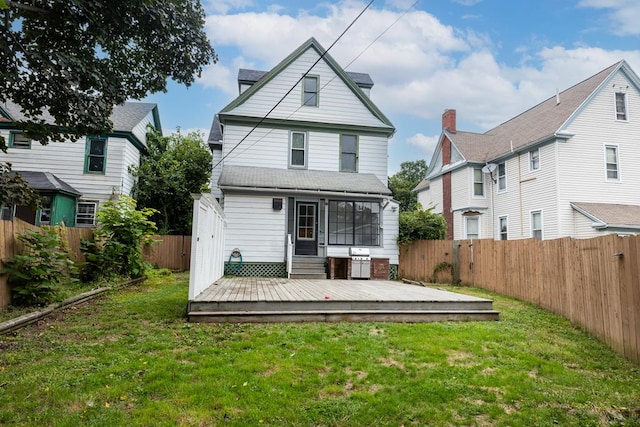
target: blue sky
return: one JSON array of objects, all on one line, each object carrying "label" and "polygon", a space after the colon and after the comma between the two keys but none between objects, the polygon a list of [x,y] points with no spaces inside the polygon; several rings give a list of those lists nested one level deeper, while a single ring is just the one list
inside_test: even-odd
[{"label": "blue sky", "polygon": [[[483,132],[567,88],[622,59],[640,74],[640,1],[631,0],[418,0],[391,0],[377,0],[329,53],[348,71],[368,72],[374,81],[371,98],[395,125],[397,131],[389,146],[389,175],[396,173],[403,161],[422,159],[429,161],[441,130],[441,115],[445,108],[457,109],[458,129]],[[195,84],[188,88],[171,82],[166,93],[149,95],[145,101],[158,103],[164,134],[172,133],[179,126],[183,132],[199,129],[207,135],[214,115],[237,95],[237,68],[269,70],[312,35],[327,49],[368,2],[356,0],[322,2],[302,0],[258,1],[248,0],[201,0],[207,15],[207,33],[220,58],[217,64],[209,66]]]}]

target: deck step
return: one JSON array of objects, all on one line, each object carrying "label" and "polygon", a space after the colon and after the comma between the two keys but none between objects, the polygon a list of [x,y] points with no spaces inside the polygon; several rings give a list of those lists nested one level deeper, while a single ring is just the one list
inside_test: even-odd
[{"label": "deck step", "polygon": [[290,279],[317,279],[322,280],[327,279],[327,276],[325,272],[317,272],[297,271],[293,270],[290,276]]},{"label": "deck step", "polygon": [[399,311],[389,310],[385,311],[381,310],[316,310],[312,311],[304,310],[293,310],[280,312],[268,311],[239,311],[217,312],[189,312],[189,322],[213,323],[259,323],[282,322],[304,322],[308,321],[331,322],[349,321],[354,322],[378,321],[383,322],[401,322],[414,323],[448,321],[469,321],[473,320],[490,321],[497,321],[499,317],[499,312],[491,310],[442,311],[432,310]]}]

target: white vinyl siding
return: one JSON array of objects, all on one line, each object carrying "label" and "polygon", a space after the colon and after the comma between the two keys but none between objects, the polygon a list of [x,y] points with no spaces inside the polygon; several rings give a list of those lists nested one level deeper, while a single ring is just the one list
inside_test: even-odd
[{"label": "white vinyl siding", "polygon": [[433,207],[435,213],[443,213],[443,198],[442,177],[437,177],[439,178],[434,178],[430,181],[429,188],[425,190],[419,191],[417,195],[418,201],[421,205],[423,209],[427,209]]},{"label": "white vinyl siding", "polygon": [[280,210],[273,210],[272,197],[268,196],[225,194],[224,209],[227,224],[225,238],[225,259],[227,259],[234,248],[239,248],[244,262],[285,262],[286,215],[288,199],[284,198],[284,207]]},{"label": "white vinyl siding", "polygon": [[[362,126],[385,126],[383,122],[376,118],[371,112],[334,71],[325,61],[320,61],[309,73],[319,77],[320,87],[319,97],[321,101],[317,108],[311,108],[301,107],[301,96],[300,91],[296,90],[291,91],[273,112],[269,114],[269,118],[314,122],[361,125]],[[290,89],[319,57],[318,53],[310,48],[284,70],[267,83],[242,104],[229,113],[240,116],[263,117]]]}]

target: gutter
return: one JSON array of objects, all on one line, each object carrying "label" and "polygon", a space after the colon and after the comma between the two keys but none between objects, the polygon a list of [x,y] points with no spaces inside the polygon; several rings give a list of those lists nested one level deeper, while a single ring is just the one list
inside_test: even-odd
[{"label": "gutter", "polygon": [[345,191],[329,191],[321,190],[286,188],[274,188],[235,186],[224,186],[218,186],[222,191],[243,192],[254,192],[276,194],[289,194],[319,196],[349,197],[366,198],[392,199],[392,194],[370,193],[356,193]]}]

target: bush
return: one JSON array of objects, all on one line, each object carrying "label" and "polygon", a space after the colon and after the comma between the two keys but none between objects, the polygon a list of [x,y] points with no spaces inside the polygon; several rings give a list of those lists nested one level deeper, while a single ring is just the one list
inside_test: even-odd
[{"label": "bush", "polygon": [[135,200],[127,196],[122,196],[116,201],[107,201],[97,213],[98,227],[94,233],[94,241],[82,241],[81,247],[86,259],[81,276],[84,281],[88,281],[116,276],[136,278],[142,277],[149,266],[144,260],[142,250],[143,244],[152,244],[151,236],[157,229],[155,223],[148,218],[157,211],[148,208],[137,210]]},{"label": "bush", "polygon": [[75,267],[66,250],[66,244],[56,228],[45,226],[40,231],[30,231],[22,234],[17,238],[24,244],[24,251],[20,254],[3,261],[4,267],[0,273],[9,275],[8,281],[11,286],[12,304],[22,306],[43,305],[53,301],[62,284],[74,280],[72,277],[75,273]]},{"label": "bush", "polygon": [[416,240],[439,240],[445,238],[446,230],[447,226],[446,221],[442,215],[433,212],[433,207],[423,210],[419,205],[417,210],[406,212],[401,212],[399,218],[399,229],[398,244],[406,244]]}]

